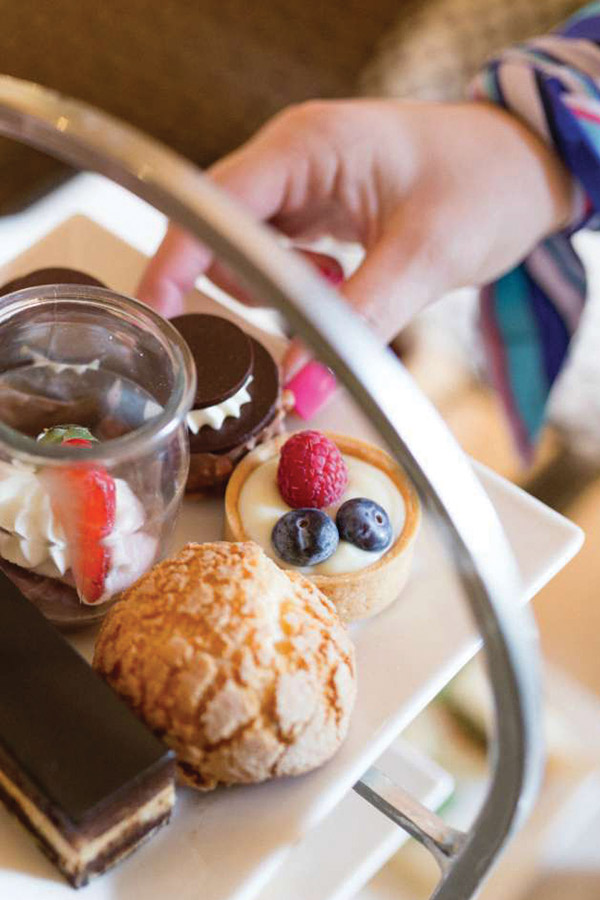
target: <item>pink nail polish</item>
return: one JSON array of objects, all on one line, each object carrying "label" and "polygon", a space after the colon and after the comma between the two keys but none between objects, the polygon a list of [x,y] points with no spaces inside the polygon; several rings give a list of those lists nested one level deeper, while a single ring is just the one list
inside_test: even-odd
[{"label": "pink nail polish", "polygon": [[310,361],[297,373],[290,380],[285,386],[295,395],[295,412],[300,418],[307,420],[316,414],[325,404],[337,388],[337,381],[329,368],[316,361]]},{"label": "pink nail polish", "polygon": [[312,264],[329,283],[336,287],[342,284],[345,280],[344,271],[339,261],[335,258],[326,254],[306,249],[299,248],[297,251],[303,256],[305,260]]}]

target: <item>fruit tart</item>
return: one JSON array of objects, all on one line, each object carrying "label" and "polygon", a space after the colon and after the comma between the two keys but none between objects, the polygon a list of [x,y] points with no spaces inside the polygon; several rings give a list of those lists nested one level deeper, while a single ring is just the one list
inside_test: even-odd
[{"label": "fruit tart", "polygon": [[230,479],[225,496],[225,536],[230,541],[256,541],[281,568],[295,569],[311,579],[319,589],[335,603],[341,618],[346,622],[369,617],[381,611],[395,600],[406,583],[420,520],[420,506],[416,491],[399,465],[382,449],[351,437],[305,430],[290,436],[282,435],[257,448],[242,460]]}]

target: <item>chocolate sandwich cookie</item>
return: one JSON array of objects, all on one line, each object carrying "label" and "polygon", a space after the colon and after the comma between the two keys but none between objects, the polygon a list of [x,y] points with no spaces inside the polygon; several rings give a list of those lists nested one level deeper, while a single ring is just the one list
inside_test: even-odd
[{"label": "chocolate sandwich cookie", "polygon": [[278,365],[263,345],[230,321],[218,316],[202,314],[189,314],[172,319],[172,323],[180,332],[190,346],[197,368],[198,386],[193,410],[188,417],[191,457],[188,490],[200,490],[224,483],[241,457],[255,445],[281,431],[284,417],[290,405],[282,394]]},{"label": "chocolate sandwich cookie", "polygon": [[130,711],[4,575],[0,574],[0,799],[34,836],[43,850],[73,886],[78,887],[120,860],[169,820],[175,800],[173,755]]},{"label": "chocolate sandwich cookie", "polygon": [[[238,417],[227,416],[218,430],[208,425],[203,426],[197,434],[190,433],[190,444],[192,453],[201,452],[224,453],[250,440],[274,418],[279,392],[279,373],[277,365],[266,349],[257,341],[251,338],[249,342],[252,349],[253,363],[248,377],[252,378],[246,390],[251,400],[240,406]],[[233,393],[210,405],[217,405],[233,396]]]},{"label": "chocolate sandwich cookie", "polygon": [[63,267],[53,267],[36,270],[12,280],[0,287],[0,296],[28,288],[47,285],[64,284],[85,285],[106,288],[105,284],[92,276],[77,270]]}]

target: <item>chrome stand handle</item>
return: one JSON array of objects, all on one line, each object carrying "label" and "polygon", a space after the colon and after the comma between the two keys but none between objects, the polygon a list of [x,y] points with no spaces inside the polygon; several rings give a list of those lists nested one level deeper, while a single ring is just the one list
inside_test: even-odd
[{"label": "chrome stand handle", "polygon": [[466,838],[464,833],[450,827],[435,813],[427,808],[389,778],[386,774],[376,767],[371,767],[354,787],[355,791],[388,818],[420,842],[434,857],[442,873],[446,872],[463,848]]},{"label": "chrome stand handle", "polygon": [[[485,646],[494,699],[496,722],[492,780],[487,798],[472,828],[446,852],[441,881],[434,895],[437,900],[466,900],[474,894],[508,837],[533,801],[542,767],[538,680],[533,621],[527,611],[518,607],[522,592],[514,559],[492,506],[464,455],[433,408],[419,392],[399,362],[385,349],[315,272],[276,242],[268,229],[255,223],[244,211],[185,160],[130,127],[98,111],[32,84],[5,77],[0,78],[0,133],[38,147],[75,166],[100,172],[143,198],[211,247],[237,274],[253,293],[282,311],[292,326],[337,373],[428,502],[445,532]],[[441,856],[440,827],[434,819],[426,821],[419,810],[403,809],[397,818]]]}]

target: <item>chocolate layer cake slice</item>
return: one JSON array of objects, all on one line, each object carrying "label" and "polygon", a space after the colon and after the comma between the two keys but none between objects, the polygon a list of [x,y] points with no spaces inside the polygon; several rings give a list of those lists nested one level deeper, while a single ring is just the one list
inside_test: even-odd
[{"label": "chocolate layer cake slice", "polygon": [[133,850],[170,818],[174,799],[174,756],[127,708],[4,574],[0,574],[0,798],[33,834],[45,852],[74,887],[79,887]]}]

